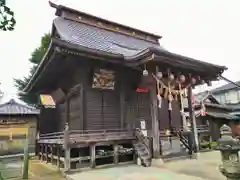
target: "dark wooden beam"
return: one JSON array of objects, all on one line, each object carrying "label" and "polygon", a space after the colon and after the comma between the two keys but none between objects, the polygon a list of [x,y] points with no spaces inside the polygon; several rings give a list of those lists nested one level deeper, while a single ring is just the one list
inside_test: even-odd
[{"label": "dark wooden beam", "polygon": [[96,166],[96,145],[95,144],[91,144],[90,147],[90,166],[91,168],[95,168]]},{"label": "dark wooden beam", "polygon": [[84,130],[84,115],[85,117],[84,108],[84,87],[85,86],[81,85],[79,94],[79,98],[80,102],[79,101],[80,105],[80,129],[83,130]]},{"label": "dark wooden beam", "polygon": [[158,158],[160,155],[160,149],[159,132],[159,128],[158,115],[157,98],[156,93],[156,89],[155,84],[152,84],[150,89],[151,103],[151,110],[152,126],[152,130],[153,146],[153,158]]},{"label": "dark wooden beam", "polygon": [[41,150],[41,156],[40,160],[43,161],[44,161],[43,152],[44,154],[44,148],[43,144],[40,144]]},{"label": "dark wooden beam", "polygon": [[125,128],[124,126],[125,112],[125,88],[124,88],[125,86],[123,81],[122,80],[120,91],[120,126],[123,130]]},{"label": "dark wooden beam", "polygon": [[118,164],[119,162],[119,157],[118,148],[118,144],[116,143],[115,142],[113,146],[114,152],[114,164]]},{"label": "dark wooden beam", "polygon": [[54,150],[53,144],[51,144],[50,147],[51,155],[50,160],[51,158],[51,162],[53,165],[53,160],[54,160],[53,156]]},{"label": "dark wooden beam", "polygon": [[49,153],[48,148],[48,144],[45,144],[45,153],[46,157],[45,155],[46,161],[47,164],[48,162],[48,155]]},{"label": "dark wooden beam", "polygon": [[57,150],[57,167],[60,168],[60,153],[61,147],[60,146],[56,146]]}]

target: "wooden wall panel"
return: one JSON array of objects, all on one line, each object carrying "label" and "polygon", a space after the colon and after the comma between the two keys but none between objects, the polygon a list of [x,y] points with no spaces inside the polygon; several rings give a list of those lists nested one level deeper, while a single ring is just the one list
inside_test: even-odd
[{"label": "wooden wall panel", "polygon": [[152,126],[151,114],[150,107],[150,98],[149,93],[137,93],[136,91],[137,96],[137,100],[136,104],[137,108],[137,118],[139,122],[138,122],[140,125],[140,120],[145,120],[146,122],[146,128],[149,130],[151,130]]},{"label": "wooden wall panel", "polygon": [[75,94],[69,98],[68,103],[69,101],[69,126],[70,130],[78,130],[82,129],[82,125],[81,118],[80,118],[82,111],[81,113],[80,99],[81,101],[79,92],[76,94]]},{"label": "wooden wall panel", "polygon": [[103,128],[103,124],[102,109],[102,103],[103,99],[102,98],[102,94],[100,90],[88,88],[86,92],[85,91],[86,99],[86,114],[85,125],[85,129],[92,130],[98,130]]},{"label": "wooden wall panel", "polygon": [[120,99],[119,95],[121,94],[117,91],[113,91],[109,90],[111,91],[102,91],[103,99],[103,104],[102,102],[103,109],[102,111],[103,115],[103,128],[106,129],[120,129]]},{"label": "wooden wall panel", "polygon": [[59,123],[58,124],[58,131],[60,132],[64,130],[66,121],[66,117],[65,113],[66,109],[65,103],[64,102],[58,105],[57,106],[58,110],[58,114],[59,120],[58,118]]}]

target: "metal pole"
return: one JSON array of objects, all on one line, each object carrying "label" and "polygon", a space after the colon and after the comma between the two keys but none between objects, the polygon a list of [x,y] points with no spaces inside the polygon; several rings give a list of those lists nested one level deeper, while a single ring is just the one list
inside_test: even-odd
[{"label": "metal pole", "polygon": [[28,179],[28,175],[29,161],[29,156],[28,147],[29,149],[28,144],[28,137],[25,141],[24,152],[24,159],[23,174],[23,179]]}]

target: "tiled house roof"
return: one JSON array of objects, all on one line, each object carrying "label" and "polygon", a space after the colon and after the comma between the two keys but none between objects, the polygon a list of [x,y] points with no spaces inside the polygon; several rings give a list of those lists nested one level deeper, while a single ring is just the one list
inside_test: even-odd
[{"label": "tiled house roof", "polygon": [[[215,94],[225,91],[233,89],[238,89],[240,88],[235,85],[236,84],[231,83],[227,83],[229,84],[226,84],[217,88],[216,88],[212,90],[211,89],[211,93]],[[235,83],[240,85],[240,81],[239,81],[235,82]]]},{"label": "tiled house roof", "polygon": [[11,99],[10,101],[0,105],[0,115],[18,115],[22,114],[27,115],[37,115],[39,114],[39,110],[36,109],[16,102],[15,100]]}]

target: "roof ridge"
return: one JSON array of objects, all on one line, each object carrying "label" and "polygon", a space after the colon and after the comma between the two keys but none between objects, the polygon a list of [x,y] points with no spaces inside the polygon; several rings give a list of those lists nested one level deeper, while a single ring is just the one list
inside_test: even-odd
[{"label": "roof ridge", "polygon": [[152,33],[142,30],[119,23],[102,18],[94,15],[90,14],[74,9],[71,8],[63,5],[59,5],[54,3],[50,1],[49,2],[50,6],[56,9],[56,15],[59,16],[62,14],[62,11],[67,11],[72,13],[79,14],[79,16],[87,16],[101,21],[104,22],[121,27],[131,30],[139,32],[153,37],[157,39],[161,39],[162,37],[162,36]]}]

